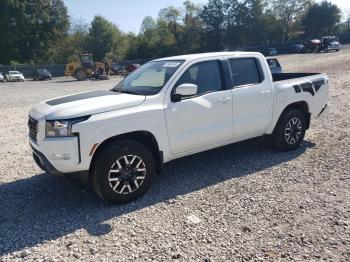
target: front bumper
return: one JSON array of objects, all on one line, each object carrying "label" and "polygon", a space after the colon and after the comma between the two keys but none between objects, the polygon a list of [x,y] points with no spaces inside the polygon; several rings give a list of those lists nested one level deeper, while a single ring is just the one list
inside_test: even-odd
[{"label": "front bumper", "polygon": [[59,176],[63,176],[64,174],[57,170],[48,160],[42,153],[37,150],[31,145],[31,148],[33,152],[33,158],[37,165],[44,171],[52,175]]},{"label": "front bumper", "polygon": [[82,165],[80,151],[80,141],[79,136],[55,138],[46,138],[45,131],[46,120],[44,116],[34,110],[31,110],[28,123],[29,127],[29,134],[28,136],[29,142],[34,154],[34,159],[39,166],[45,171],[49,173],[58,175],[63,174],[80,172],[90,169]]},{"label": "front bumper", "polygon": [[48,160],[44,155],[33,147],[31,145],[31,147],[33,151],[33,158],[36,163],[42,170],[51,175],[69,178],[74,180],[78,182],[82,185],[88,185],[90,181],[89,180],[90,176],[89,175],[89,171],[83,171],[67,173],[63,173],[57,170]]},{"label": "front bumper", "polygon": [[34,141],[32,137],[29,136],[30,145],[37,156],[41,156],[42,160],[44,157],[48,163],[61,173],[71,173],[80,171],[83,169],[80,165],[80,161],[79,146],[78,137],[52,138],[47,138],[41,139],[41,134],[39,130],[37,137],[37,141]]}]

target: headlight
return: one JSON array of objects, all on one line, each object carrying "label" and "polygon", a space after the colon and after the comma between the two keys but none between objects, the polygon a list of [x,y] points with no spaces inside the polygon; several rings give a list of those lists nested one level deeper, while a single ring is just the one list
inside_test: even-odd
[{"label": "headlight", "polygon": [[46,124],[46,137],[70,137],[75,135],[72,132],[72,126],[77,123],[82,122],[88,119],[90,117],[88,116],[86,117],[82,117],[73,119],[65,120],[59,120],[47,121]]}]

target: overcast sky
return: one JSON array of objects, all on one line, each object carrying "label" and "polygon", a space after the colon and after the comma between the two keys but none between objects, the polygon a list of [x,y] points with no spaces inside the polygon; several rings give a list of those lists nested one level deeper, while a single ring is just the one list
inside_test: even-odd
[{"label": "overcast sky", "polygon": [[[69,13],[73,19],[81,19],[88,23],[90,23],[95,15],[101,15],[105,17],[109,20],[118,25],[121,30],[126,31],[130,31],[138,33],[142,21],[145,16],[150,15],[155,18],[156,18],[160,9],[168,6],[173,5],[177,7],[182,5],[185,0],[98,0],[63,0],[69,9]],[[341,9],[350,11],[350,0],[332,0],[332,2],[337,4]],[[206,3],[206,0],[191,0],[195,3]]]}]

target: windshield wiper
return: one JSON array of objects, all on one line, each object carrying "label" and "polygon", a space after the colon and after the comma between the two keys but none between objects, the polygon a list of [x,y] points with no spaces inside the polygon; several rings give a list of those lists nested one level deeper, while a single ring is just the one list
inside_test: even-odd
[{"label": "windshield wiper", "polygon": [[126,91],[122,90],[118,90],[118,92],[128,94],[137,95],[141,95],[138,93],[133,91],[127,90]]}]

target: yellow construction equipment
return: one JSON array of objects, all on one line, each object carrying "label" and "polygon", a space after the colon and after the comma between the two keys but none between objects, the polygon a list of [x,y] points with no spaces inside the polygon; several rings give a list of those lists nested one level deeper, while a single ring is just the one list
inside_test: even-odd
[{"label": "yellow construction equipment", "polygon": [[81,53],[80,58],[76,58],[73,62],[66,64],[65,73],[66,76],[71,76],[75,77],[78,81],[83,81],[87,79],[88,78],[92,78],[96,69],[103,68],[104,70],[104,65],[102,62],[98,62],[94,63],[93,61],[92,54],[82,54]]}]

